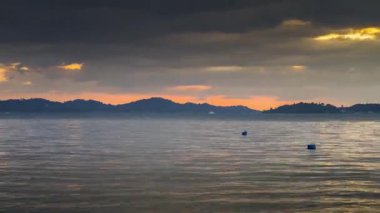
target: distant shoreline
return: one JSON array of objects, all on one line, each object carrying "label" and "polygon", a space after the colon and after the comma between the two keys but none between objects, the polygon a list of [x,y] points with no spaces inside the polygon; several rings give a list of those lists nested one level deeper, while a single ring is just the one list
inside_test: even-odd
[{"label": "distant shoreline", "polygon": [[132,113],[147,113],[170,114],[209,114],[210,116],[219,114],[226,115],[237,115],[274,114],[353,114],[357,113],[366,114],[373,114],[380,113],[380,104],[357,104],[347,107],[337,107],[331,104],[317,103],[306,103],[302,102],[289,105],[285,105],[275,108],[261,111],[252,109],[242,105],[232,106],[216,106],[205,103],[201,104],[191,103],[180,104],[167,99],[156,97],[144,99],[128,103],[115,105],[107,104],[93,100],[85,100],[79,99],[63,102],[52,101],[40,98],[30,99],[18,99],[0,100],[0,113]]}]

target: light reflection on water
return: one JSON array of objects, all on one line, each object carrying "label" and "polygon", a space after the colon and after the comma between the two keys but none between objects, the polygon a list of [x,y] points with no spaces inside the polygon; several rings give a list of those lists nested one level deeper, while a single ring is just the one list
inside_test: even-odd
[{"label": "light reflection on water", "polygon": [[[291,120],[274,121],[170,119],[34,119],[20,119],[0,119],[0,207],[5,211],[39,210],[52,211],[83,211],[102,212],[106,210],[119,211],[128,211],[171,212],[175,211],[198,212],[226,212],[279,211],[285,212],[376,211],[380,206],[380,123],[371,121],[320,121],[310,122]],[[307,143],[317,143],[317,151],[309,151],[305,149]],[[239,136],[242,129],[247,129],[249,133],[247,137]]]}]

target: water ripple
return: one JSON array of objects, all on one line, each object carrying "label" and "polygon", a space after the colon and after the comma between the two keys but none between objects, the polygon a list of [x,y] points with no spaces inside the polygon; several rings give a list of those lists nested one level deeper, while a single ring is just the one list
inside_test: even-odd
[{"label": "water ripple", "polygon": [[[4,211],[102,212],[106,211],[123,212],[127,211],[168,212],[176,211],[193,212],[329,212],[363,211],[374,212],[380,208],[380,148],[379,137],[380,123],[376,121],[298,121],[234,120],[116,119],[107,118],[97,119],[35,119],[0,119],[0,207]],[[317,143],[317,151],[309,151],[304,148],[309,143]],[[247,137],[240,136],[241,129],[247,129],[249,133]]]}]

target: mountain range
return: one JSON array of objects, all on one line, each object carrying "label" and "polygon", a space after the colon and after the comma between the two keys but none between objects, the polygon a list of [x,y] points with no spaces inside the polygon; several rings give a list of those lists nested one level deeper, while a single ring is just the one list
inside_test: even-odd
[{"label": "mountain range", "polygon": [[259,112],[244,106],[229,106],[225,107],[221,106],[216,106],[208,104],[201,104],[189,103],[181,104],[173,102],[173,101],[161,98],[156,98],[144,99],[129,103],[116,105],[105,104],[101,102],[92,100],[84,100],[80,99],[63,102],[50,101],[45,99],[35,98],[37,99],[16,99],[0,101],[0,112],[117,112],[140,113],[188,113],[233,114],[249,114],[256,113]]},{"label": "mountain range", "polygon": [[99,101],[78,99],[64,102],[57,102],[39,98],[31,99],[13,99],[0,101],[0,112],[34,112],[32,113],[41,112],[57,113],[62,112],[116,112],[139,113],[185,113],[192,114],[196,113],[203,114],[256,114],[260,112],[267,113],[282,113],[286,114],[297,113],[299,114],[304,113],[380,113],[380,104],[357,104],[347,107],[337,107],[331,104],[317,103],[305,103],[301,102],[290,105],[284,105],[273,109],[262,111],[254,110],[244,106],[216,106],[204,103],[203,104],[187,103],[184,104],[176,103],[170,100],[162,98],[154,97],[155,98],[144,99],[129,103],[116,105],[105,104]]}]

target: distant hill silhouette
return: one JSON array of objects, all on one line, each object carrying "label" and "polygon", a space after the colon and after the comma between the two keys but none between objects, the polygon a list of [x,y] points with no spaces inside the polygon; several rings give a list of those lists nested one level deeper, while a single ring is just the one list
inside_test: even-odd
[{"label": "distant hill silhouette", "polygon": [[318,103],[306,103],[300,102],[302,103],[298,103],[290,105],[284,105],[277,108],[264,111],[264,113],[380,113],[380,104],[356,104],[352,106],[348,107],[339,107],[339,108],[335,106],[330,104]]},{"label": "distant hill silhouette", "polygon": [[306,103],[300,102],[302,103],[298,103],[290,105],[284,105],[277,108],[268,110],[263,112],[270,113],[340,113],[341,111],[340,109],[334,106],[329,104],[317,103]]},{"label": "distant hill silhouette", "polygon": [[73,111],[112,111],[116,108],[114,106],[97,101],[91,100],[87,100],[75,99],[77,100],[68,101],[63,103],[62,105],[64,108],[64,110]]},{"label": "distant hill silhouette", "polygon": [[228,114],[245,114],[256,113],[259,112],[244,106],[233,106],[225,107],[206,104],[197,104],[191,103],[181,104],[173,102],[173,101],[161,98],[155,98],[145,99],[125,104],[115,105],[104,104],[104,103],[92,100],[83,100],[79,99],[61,103],[61,102],[50,101],[45,99],[26,99],[8,100],[0,101],[0,112],[75,112],[110,112],[147,113],[208,113],[210,112]]},{"label": "distant hill silhouette", "polygon": [[179,104],[167,99],[159,98],[151,98],[149,99],[145,99],[129,103],[116,106],[119,111],[128,112],[158,112],[162,113],[175,112],[199,112],[206,113],[210,112],[219,113],[229,113],[233,114],[240,113],[252,113],[256,111],[244,106],[237,106],[223,107],[206,104],[197,104],[191,103]]},{"label": "distant hill silhouette", "polygon": [[346,111],[344,112],[353,113],[380,113],[380,104],[356,104],[352,106],[344,109]]}]

